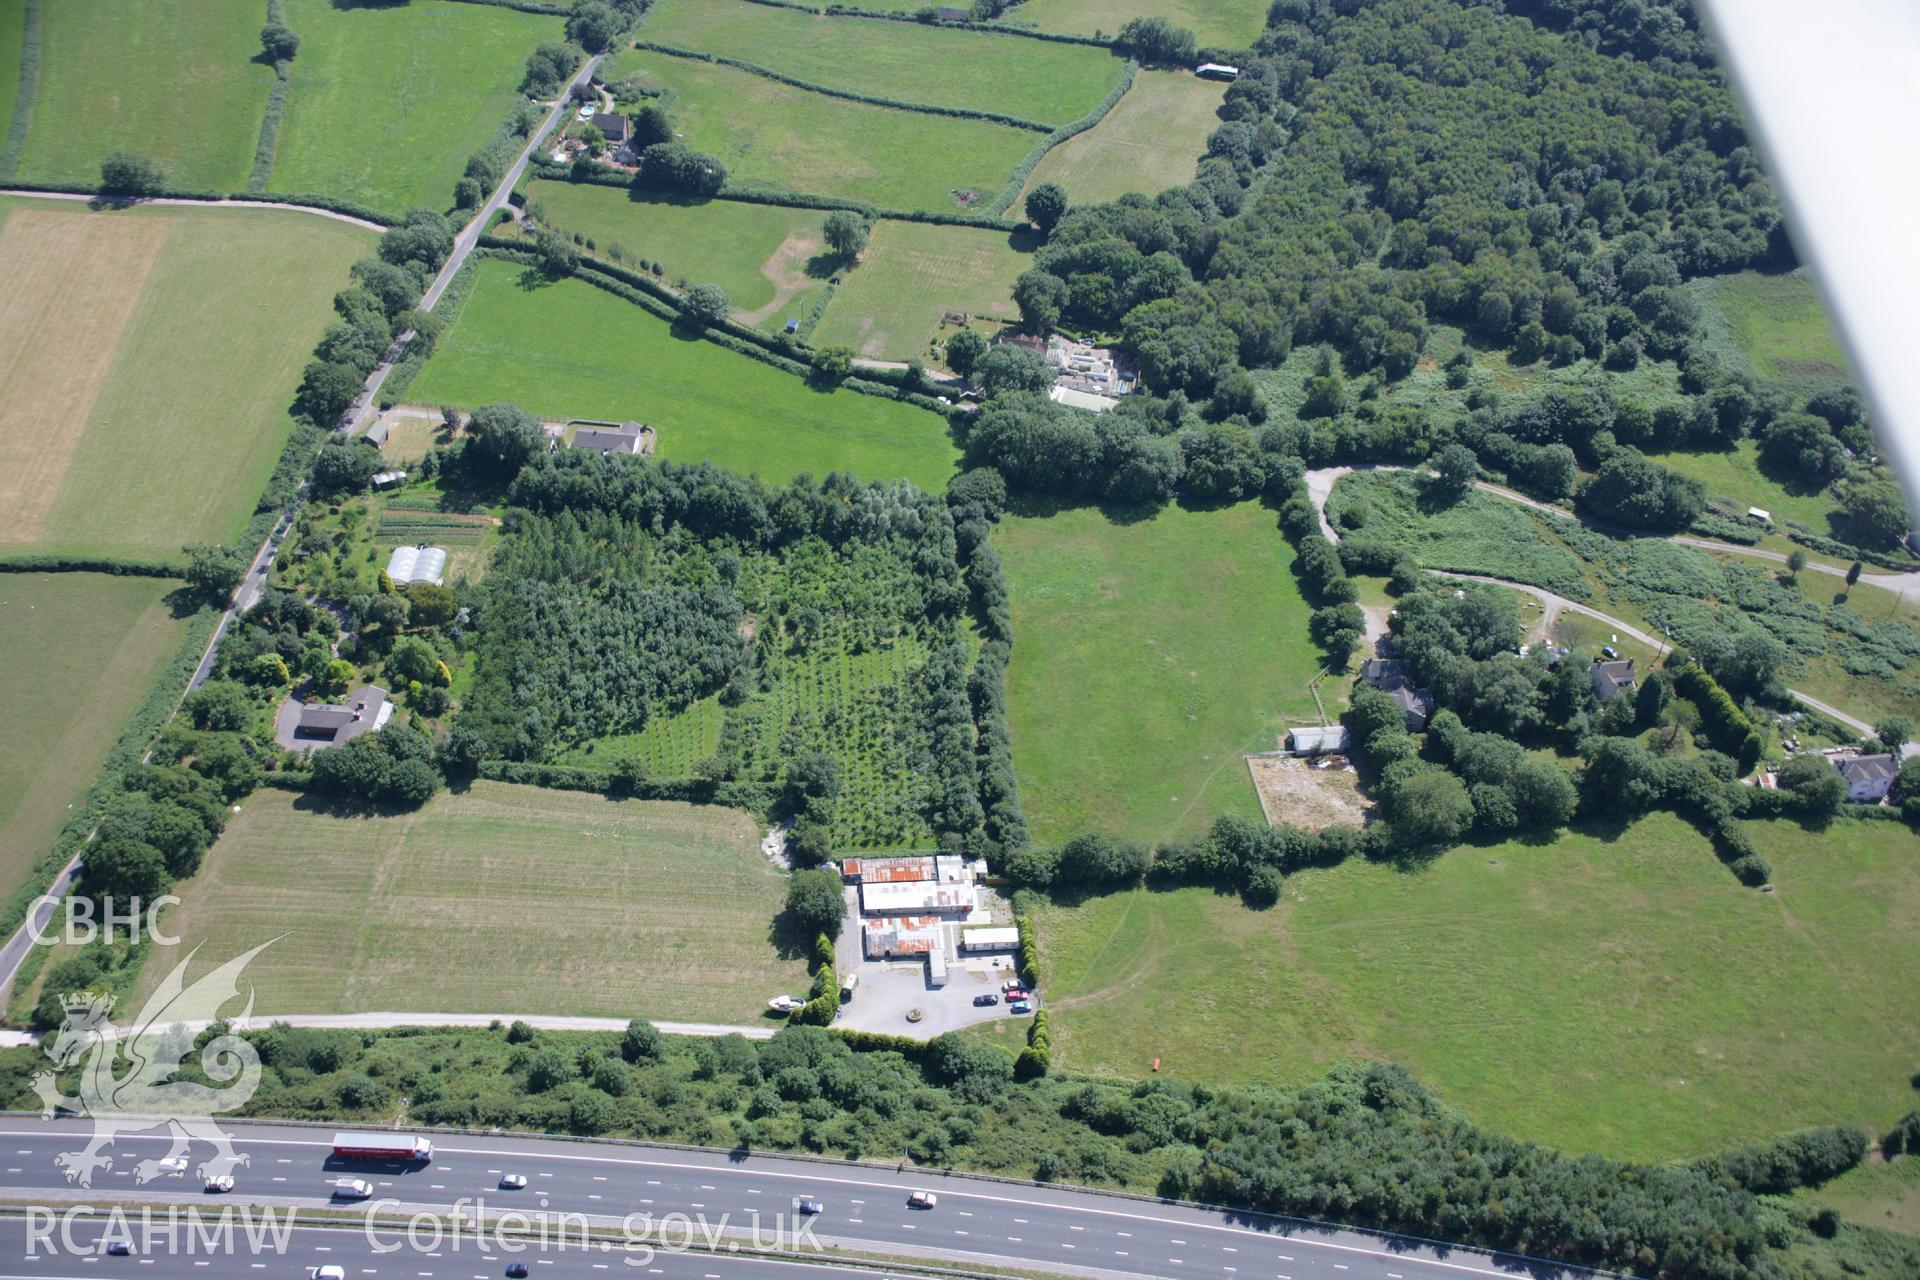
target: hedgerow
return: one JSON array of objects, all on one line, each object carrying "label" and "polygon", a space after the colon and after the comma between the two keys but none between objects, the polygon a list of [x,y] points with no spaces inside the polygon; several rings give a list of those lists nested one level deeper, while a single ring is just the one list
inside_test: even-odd
[{"label": "hedgerow", "polygon": [[986,213],[995,217],[1004,214],[1018,196],[1034,169],[1050,150],[1071,138],[1096,126],[1132,85],[1138,66],[1137,62],[1129,60],[1120,78],[1102,101],[1090,112],[1079,120],[1056,128],[1045,137],[1014,170],[1007,185],[996,199],[986,207]]},{"label": "hedgerow", "polygon": [[[277,139],[290,84],[291,62],[285,58],[274,61],[274,82],[270,88],[251,170],[246,186],[248,192],[265,191],[277,150]],[[283,0],[267,0],[267,21],[269,25],[285,25]]]},{"label": "hedgerow", "polygon": [[94,557],[56,554],[27,554],[0,557],[0,573],[57,572],[87,572],[111,575],[163,578],[180,578],[184,572],[184,563],[171,561],[146,561],[108,557]]},{"label": "hedgerow", "polygon": [[1702,726],[1717,748],[1737,758],[1743,773],[1753,769],[1764,751],[1764,736],[1727,692],[1707,671],[1696,663],[1688,662],[1670,669],[1677,692],[1694,703],[1700,711]]},{"label": "hedgerow", "polygon": [[1859,560],[1896,571],[1913,571],[1918,565],[1914,558],[1865,549],[1805,531],[1789,528],[1786,533],[1791,540],[1812,550],[1838,558]]},{"label": "hedgerow", "polygon": [[[823,10],[813,10],[827,16],[894,21],[948,27],[1062,43],[1111,49],[1112,41],[1088,35],[1048,31],[972,20],[939,19],[929,16],[933,6],[917,11],[881,11],[829,3]],[[807,8],[799,5],[781,5],[775,0],[776,7]]]},{"label": "hedgerow", "polygon": [[807,81],[743,60],[644,40],[634,42],[636,48],[668,56],[722,65],[812,93],[880,107],[952,118],[979,120],[1034,132],[1046,133],[1053,129],[1051,125],[1005,114],[975,109],[912,102],[861,93]]}]

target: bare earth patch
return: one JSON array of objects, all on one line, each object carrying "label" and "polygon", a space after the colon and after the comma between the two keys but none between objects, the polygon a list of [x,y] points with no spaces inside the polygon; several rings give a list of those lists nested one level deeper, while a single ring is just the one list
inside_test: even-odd
[{"label": "bare earth patch", "polygon": [[1308,759],[1290,756],[1254,755],[1246,759],[1263,811],[1270,823],[1282,823],[1315,831],[1329,825],[1366,826],[1371,810],[1358,792],[1358,776],[1352,765],[1343,763],[1316,769]]},{"label": "bare earth patch", "polygon": [[761,274],[774,286],[775,295],[772,301],[752,311],[740,313],[737,318],[743,323],[753,325],[761,324],[783,307],[796,295],[817,282],[805,272],[805,264],[823,248],[823,242],[817,237],[790,235],[761,268]]},{"label": "bare earth patch", "polygon": [[0,260],[11,265],[0,277],[0,543],[32,542],[40,537],[84,429],[119,352],[120,340],[173,223],[159,219],[95,219],[55,211],[16,210],[0,230]]}]

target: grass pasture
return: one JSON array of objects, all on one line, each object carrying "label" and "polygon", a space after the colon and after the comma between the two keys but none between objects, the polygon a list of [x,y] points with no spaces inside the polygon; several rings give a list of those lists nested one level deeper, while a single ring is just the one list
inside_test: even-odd
[{"label": "grass pasture", "polygon": [[542,220],[568,235],[577,233],[595,241],[597,254],[604,257],[617,245],[628,258],[660,263],[670,284],[715,283],[728,293],[743,323],[779,325],[788,317],[803,315],[832,269],[824,263],[814,265],[824,246],[821,234],[822,212],[746,202],[647,196],[621,189],[553,181],[533,181],[525,188],[529,203],[539,208]]},{"label": "grass pasture", "polygon": [[415,206],[447,209],[469,155],[486,143],[514,107],[526,57],[538,42],[562,39],[560,19],[502,8],[424,0],[411,4],[338,6],[331,0],[287,0],[288,23],[302,35],[268,189],[291,193],[320,192],[396,214]]},{"label": "grass pasture", "polygon": [[649,19],[642,34],[650,42],[731,57],[815,84],[906,102],[989,111],[1052,125],[1071,123],[1094,109],[1119,78],[1124,63],[1105,50],[1088,46],[1046,42],[971,30],[856,18],[820,16],[733,0],[664,4]]},{"label": "grass pasture", "polygon": [[1209,135],[1220,124],[1216,113],[1224,95],[1224,85],[1181,72],[1138,71],[1131,86],[1099,124],[1050,150],[1030,176],[1029,188],[1045,181],[1060,184],[1075,204],[1106,202],[1133,191],[1150,195],[1192,181]]},{"label": "grass pasture", "polygon": [[523,288],[521,267],[499,260],[482,262],[443,338],[409,394],[416,401],[472,406],[509,399],[542,416],[650,421],[659,432],[659,455],[684,461],[705,460],[779,482],[805,470],[816,475],[844,469],[867,479],[906,478],[930,490],[942,489],[958,455],[941,417],[897,402],[844,390],[818,391],[799,378],[699,339],[690,338],[636,305],[572,278]]},{"label": "grass pasture", "polygon": [[1828,517],[1837,510],[1837,501],[1823,489],[1812,492],[1790,490],[1760,468],[1756,442],[1744,438],[1731,451],[1707,453],[1675,453],[1657,456],[1655,460],[1675,471],[1700,481],[1706,488],[1709,499],[1726,499],[1742,510],[1751,505],[1770,511],[1776,523],[1788,519],[1799,520],[1821,535],[1830,534]]},{"label": "grass pasture", "polygon": [[[391,816],[337,816],[286,793],[264,790],[246,801],[195,877],[177,890],[185,901],[172,914],[185,949],[204,943],[207,959],[220,961],[286,933],[248,968],[263,1012],[546,1012],[746,1023],[757,1019],[770,995],[805,988],[804,965],[781,957],[768,938],[772,919],[784,900],[784,877],[760,854],[754,819],[733,809],[626,800],[482,782],[460,795],[440,794],[417,812]],[[165,963],[153,963],[142,976],[140,999],[166,974]]]},{"label": "grass pasture", "polygon": [[110,748],[182,642],[186,623],[174,618],[163,599],[177,583],[154,579],[75,573],[0,575],[0,706],[6,707],[10,726],[0,737],[0,893],[9,893],[48,849],[74,804],[93,782]]},{"label": "grass pasture", "polygon": [[1319,723],[1308,684],[1319,667],[1306,634],[1308,611],[1289,568],[1292,556],[1269,509],[1251,503],[1198,513],[1173,506],[1137,523],[1118,522],[1089,507],[1045,516],[1008,516],[994,534],[1011,590],[1015,644],[1009,675],[1009,717],[1021,802],[1037,842],[1055,842],[1090,830],[1146,841],[1194,836],[1227,811],[1259,821],[1262,813],[1243,756],[1272,749],[1288,723]]},{"label": "grass pasture", "polygon": [[618,73],[643,75],[643,83],[664,92],[686,144],[719,157],[734,183],[787,191],[829,195],[902,210],[948,210],[991,202],[1042,135],[1000,124],[908,112],[823,96],[723,66],[636,51],[620,60]]},{"label": "grass pasture", "polygon": [[240,190],[249,174],[274,72],[261,58],[259,35],[265,9],[253,0],[149,0],[133,15],[122,4],[54,2],[43,5],[43,36],[38,85],[24,151],[15,177],[26,181],[91,185],[99,183],[101,160],[118,149],[148,155],[160,164],[171,186],[229,192]]},{"label": "grass pasture", "polygon": [[1736,369],[1743,367],[1755,376],[1802,397],[1828,385],[1852,380],[1849,362],[1813,280],[1803,271],[1769,274],[1749,271],[1691,281],[1685,286],[1702,304],[1702,321],[1710,348]]},{"label": "grass pasture", "polygon": [[1112,37],[1132,18],[1161,16],[1193,31],[1200,47],[1248,48],[1263,31],[1267,6],[1258,0],[1026,0],[1008,13],[1013,23],[1047,31]]},{"label": "grass pasture", "polygon": [[175,557],[184,541],[230,539],[243,526],[284,442],[289,403],[316,336],[332,316],[329,298],[347,282],[347,267],[372,249],[373,234],[335,220],[275,209],[151,207],[96,213],[77,203],[18,199],[0,201],[0,259],[13,265],[0,281],[0,549]]},{"label": "grass pasture", "polygon": [[1019,313],[1010,296],[1014,281],[1028,266],[1034,246],[1026,236],[980,229],[888,221],[877,224],[859,263],[836,291],[811,338],[817,345],[847,345],[863,356],[890,360],[929,359],[928,344],[940,329],[943,315],[951,311],[1002,321],[1016,321]]},{"label": "grass pasture", "polygon": [[21,63],[25,34],[26,9],[24,5],[9,5],[0,11],[0,137],[4,136],[10,126],[19,91],[22,70]]},{"label": "grass pasture", "polygon": [[1341,1058],[1399,1061],[1478,1122],[1518,1138],[1641,1160],[1682,1157],[1800,1125],[1852,1122],[1878,1134],[1913,1103],[1911,1026],[1920,1014],[1920,987],[1903,979],[1920,961],[1920,837],[1895,824],[1840,821],[1822,835],[1788,824],[1749,824],[1774,867],[1775,895],[1741,888],[1690,826],[1658,814],[1610,839],[1577,832],[1540,846],[1518,842],[1458,849],[1415,871],[1362,862],[1292,876],[1279,906],[1261,913],[1208,890],[1140,891],[1041,914],[1058,1061],[1067,1069],[1145,1077],[1150,1057],[1175,1078],[1305,1084]]}]

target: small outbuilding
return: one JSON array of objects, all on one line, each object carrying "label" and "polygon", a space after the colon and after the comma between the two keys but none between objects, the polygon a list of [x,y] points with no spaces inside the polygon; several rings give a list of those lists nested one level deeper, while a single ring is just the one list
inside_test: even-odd
[{"label": "small outbuilding", "polygon": [[1769,510],[1751,506],[1747,510],[1748,517],[1762,524],[1771,524],[1772,518]]},{"label": "small outbuilding", "polygon": [[379,419],[369,425],[359,438],[361,442],[372,446],[377,449],[383,448],[390,434],[390,424],[384,419]]},{"label": "small outbuilding", "polygon": [[1340,725],[1293,728],[1289,730],[1285,738],[1287,752],[1295,755],[1310,756],[1331,753],[1345,753],[1348,749],[1349,737],[1347,729]]},{"label": "small outbuilding", "polygon": [[1208,62],[1194,67],[1194,74],[1202,78],[1223,81],[1237,80],[1241,70],[1233,65]]}]

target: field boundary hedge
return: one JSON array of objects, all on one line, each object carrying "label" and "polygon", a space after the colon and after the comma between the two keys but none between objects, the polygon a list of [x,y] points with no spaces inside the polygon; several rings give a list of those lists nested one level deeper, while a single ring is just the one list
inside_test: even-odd
[{"label": "field boundary hedge", "polygon": [[1837,540],[1789,528],[1787,535],[1793,542],[1818,552],[1840,558],[1859,560],[1895,571],[1910,572],[1920,568],[1920,563],[1910,556],[1905,558],[1853,546]]},{"label": "field boundary hedge", "polygon": [[556,16],[567,16],[571,11],[570,6],[546,3],[541,0],[453,0],[453,2],[511,9],[526,13]]},{"label": "field boundary hedge", "polygon": [[16,192],[31,194],[86,196],[115,207],[130,207],[158,200],[169,200],[212,207],[236,204],[281,204],[313,211],[336,213],[386,227],[394,226],[399,221],[394,216],[342,199],[315,193],[287,193],[243,191],[230,193],[174,188],[157,190],[149,197],[103,197],[97,186],[6,180],[0,182],[0,187]]},{"label": "field boundary hedge", "polygon": [[987,214],[996,217],[1005,213],[1017,197],[1035,168],[1054,147],[1097,126],[1131,87],[1139,68],[1137,61],[1129,60],[1121,77],[1108,94],[1088,115],[1073,123],[1061,126],[1047,135],[1014,170],[1008,185],[986,209]]},{"label": "field boundary hedge", "polygon": [[1001,113],[969,108],[949,107],[889,98],[840,89],[800,79],[744,60],[639,39],[633,47],[668,56],[723,65],[795,88],[829,97],[886,108],[953,118],[975,119],[1030,131],[1046,133],[1054,129],[1051,125]]},{"label": "field boundary hedge", "polygon": [[[269,93],[246,190],[250,192],[265,191],[277,152],[277,138],[290,85],[291,62],[287,59],[277,59],[273,66],[275,79]],[[267,24],[285,26],[284,0],[267,0]]]},{"label": "field boundary hedge", "polygon": [[0,179],[9,179],[17,167],[24,149],[37,90],[43,25],[43,0],[27,0],[23,17],[23,41],[19,81],[12,115],[4,144],[0,149]]},{"label": "field boundary hedge", "polygon": [[484,780],[551,789],[585,792],[620,799],[671,801],[733,808],[760,815],[768,808],[772,797],[764,786],[750,783],[718,782],[707,779],[637,779],[576,767],[494,759],[481,760],[475,775]]},{"label": "field boundary hedge", "polygon": [[110,575],[177,579],[184,577],[184,566],[177,562],[163,561],[148,561],[111,557],[95,557],[52,554],[27,554],[0,557],[0,573],[67,572],[89,572]]},{"label": "field boundary hedge", "polygon": [[[857,212],[874,221],[887,220],[1014,232],[1025,224],[996,215],[935,210],[902,210],[888,209],[855,200],[812,193],[787,192],[751,184],[731,185],[705,199],[825,211],[845,210]],[[530,162],[524,179],[628,189],[633,185],[630,176],[616,171],[582,175],[575,174],[571,166],[555,165],[537,158]]]},{"label": "field boundary hedge", "polygon": [[[917,25],[971,30],[1000,35],[1008,35],[1056,43],[1062,43],[1109,49],[1116,48],[1113,41],[1080,34],[1056,32],[971,20],[924,20],[918,16],[920,11],[879,11],[838,4],[829,4],[820,12],[823,16],[870,19],[910,23]],[[800,5],[778,6],[804,8]]]},{"label": "field boundary hedge", "polygon": [[141,761],[155,738],[174,713],[223,613],[217,606],[205,606],[193,616],[178,651],[151,686],[147,696],[109,752],[106,760],[84,799],[62,827],[46,854],[34,863],[28,875],[0,909],[0,935],[11,935],[25,919],[31,903],[49,887],[58,873],[86,842],[110,796],[116,794],[123,774]]}]

